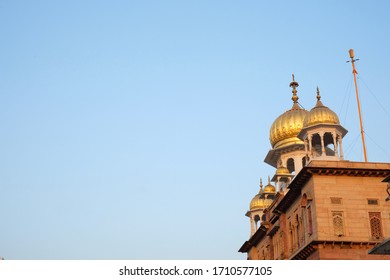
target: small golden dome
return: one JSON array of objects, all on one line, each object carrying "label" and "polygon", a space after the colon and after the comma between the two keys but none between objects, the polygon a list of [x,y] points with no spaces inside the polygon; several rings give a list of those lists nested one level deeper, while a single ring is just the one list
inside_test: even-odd
[{"label": "small golden dome", "polygon": [[291,174],[287,168],[282,166],[280,167],[278,167],[275,173],[277,175],[291,175]]},{"label": "small golden dome", "polygon": [[337,114],[327,107],[323,105],[320,99],[322,99],[321,98],[318,87],[317,88],[317,102],[314,108],[310,110],[310,111],[304,121],[303,126],[306,127],[312,126],[318,124],[340,124],[339,118],[338,118]]},{"label": "small golden dome", "polygon": [[268,183],[264,188],[264,194],[274,194],[276,193],[276,189],[270,182],[270,178],[268,175]]},{"label": "small golden dome", "polygon": [[276,191],[275,187],[273,185],[269,184],[266,186],[265,185],[264,192],[265,193],[275,193]]},{"label": "small golden dome", "polygon": [[256,210],[265,209],[263,194],[264,192],[263,188],[262,179],[260,179],[260,189],[258,194],[254,196],[250,203],[250,209],[251,211]]},{"label": "small golden dome", "polygon": [[251,200],[250,205],[250,210],[252,211],[254,210],[265,209],[264,200],[261,196],[263,194],[259,193]]},{"label": "small golden dome", "polygon": [[291,144],[296,143],[304,143],[297,136],[303,127],[303,122],[309,112],[302,108],[298,104],[298,99],[296,87],[300,85],[295,81],[293,75],[293,82],[289,84],[293,89],[293,95],[292,99],[294,103],[291,109],[280,115],[273,123],[270,129],[270,142],[273,148],[277,148]]},{"label": "small golden dome", "polygon": [[250,209],[251,211],[256,210],[263,210],[267,208],[271,205],[273,201],[274,195],[276,193],[276,189],[270,182],[270,177],[268,177],[268,184],[263,188],[262,182],[260,179],[260,190],[258,194],[251,200],[250,205]]}]

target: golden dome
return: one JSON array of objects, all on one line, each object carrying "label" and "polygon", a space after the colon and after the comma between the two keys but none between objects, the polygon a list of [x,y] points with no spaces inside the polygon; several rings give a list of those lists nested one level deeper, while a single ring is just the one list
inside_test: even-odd
[{"label": "golden dome", "polygon": [[270,129],[270,142],[273,148],[277,148],[291,144],[298,143],[304,143],[297,136],[303,127],[303,123],[305,118],[308,113],[309,112],[302,108],[298,104],[298,99],[296,87],[300,86],[294,79],[294,74],[293,76],[293,82],[291,82],[289,86],[293,88],[293,95],[292,99],[294,103],[291,109],[287,111],[278,117],[273,123]]},{"label": "golden dome", "polygon": [[274,195],[276,191],[275,187],[270,183],[270,176],[268,179],[268,183],[263,190],[262,180],[260,180],[260,190],[258,194],[254,196],[250,203],[250,211],[257,210],[263,210],[267,208],[272,204]]},{"label": "golden dome", "polygon": [[285,167],[281,167],[283,166],[279,167],[278,167],[275,173],[277,175],[291,175],[290,171]]},{"label": "golden dome", "polygon": [[273,200],[274,199],[266,198],[264,200],[264,208],[267,208],[272,204]]},{"label": "golden dome", "polygon": [[250,203],[250,211],[256,210],[265,209],[263,194],[264,193],[263,188],[262,179],[260,179],[260,189],[258,194],[254,196]]},{"label": "golden dome", "polygon": [[270,194],[274,194],[276,193],[276,189],[272,184],[268,183],[264,188],[264,193]]},{"label": "golden dome", "polygon": [[264,199],[260,197],[263,194],[259,193],[251,200],[250,205],[250,209],[251,211],[256,210],[263,209],[265,208],[264,203]]},{"label": "golden dome", "polygon": [[314,108],[310,110],[310,111],[304,121],[303,126],[307,127],[318,124],[340,124],[337,114],[327,107],[323,105],[320,99],[322,99],[321,98],[318,87],[317,88],[317,102]]},{"label": "golden dome", "polygon": [[278,117],[274,122],[271,127],[270,132],[270,142],[273,148],[277,148],[292,143],[303,143],[297,136],[303,127],[303,122],[308,112],[300,107],[296,103],[291,110],[287,111]]}]

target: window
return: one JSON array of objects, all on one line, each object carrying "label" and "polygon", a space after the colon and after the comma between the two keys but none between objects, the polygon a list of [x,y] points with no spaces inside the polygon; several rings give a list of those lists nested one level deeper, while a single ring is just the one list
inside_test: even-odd
[{"label": "window", "polygon": [[254,230],[257,231],[260,226],[260,219],[259,215],[255,215],[253,219]]},{"label": "window", "polygon": [[381,213],[379,212],[369,212],[369,218],[371,233],[371,237],[374,239],[379,239],[383,237],[382,231],[381,220]]},{"label": "window", "polygon": [[334,234],[337,236],[343,236],[344,234],[344,225],[343,216],[343,212],[342,212],[336,211],[338,212],[332,212],[332,217],[334,230]]},{"label": "window", "polygon": [[342,203],[342,199],[339,197],[331,197],[330,199],[332,204],[341,204]]},{"label": "window", "polygon": [[294,160],[293,158],[289,158],[287,161],[287,168],[291,174],[295,174],[295,165]]},{"label": "window", "polygon": [[368,205],[378,205],[378,199],[368,199]]}]

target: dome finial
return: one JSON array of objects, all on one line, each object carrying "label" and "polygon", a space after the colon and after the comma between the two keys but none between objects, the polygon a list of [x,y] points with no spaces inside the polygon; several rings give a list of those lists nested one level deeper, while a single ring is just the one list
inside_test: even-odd
[{"label": "dome finial", "polygon": [[317,85],[317,100],[320,101],[321,97],[319,88]]},{"label": "dome finial", "polygon": [[259,188],[260,187],[259,193],[260,195],[263,191],[263,187],[262,178],[260,178]]},{"label": "dome finial", "polygon": [[317,102],[315,107],[324,106],[321,101],[321,97],[319,87],[317,86],[316,92],[317,94],[316,99],[317,97]]},{"label": "dome finial", "polygon": [[295,89],[299,86],[298,82],[295,81],[295,77],[293,73],[292,75],[292,80],[293,80],[290,84],[289,86],[293,88],[292,92],[293,94],[293,95],[292,99],[294,103],[295,105],[298,101],[297,90]]}]

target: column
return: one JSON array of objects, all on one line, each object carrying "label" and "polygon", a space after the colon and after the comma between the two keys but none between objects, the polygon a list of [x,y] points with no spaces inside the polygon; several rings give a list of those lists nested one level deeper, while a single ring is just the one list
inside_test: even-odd
[{"label": "column", "polygon": [[334,143],[334,150],[335,156],[339,157],[338,156],[338,147],[337,136],[336,134],[332,132],[332,135]]},{"label": "column", "polygon": [[307,137],[304,141],[305,155],[307,163],[308,161],[308,146],[307,148],[308,144]]},{"label": "column", "polygon": [[254,229],[254,220],[252,216],[250,218],[250,224],[251,230],[250,237],[254,234],[255,230]]},{"label": "column", "polygon": [[301,158],[298,156],[297,156],[293,158],[294,160],[294,164],[295,174],[297,174],[302,168],[302,158]]},{"label": "column", "polygon": [[339,139],[340,153],[340,158],[343,159],[344,159],[342,145],[342,139],[341,135],[339,135]]},{"label": "column", "polygon": [[326,153],[324,143],[324,133],[320,133],[322,134],[318,134],[320,135],[321,143],[321,156],[326,156]]}]

